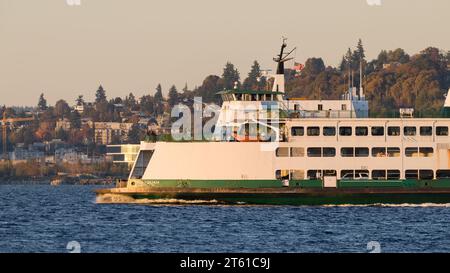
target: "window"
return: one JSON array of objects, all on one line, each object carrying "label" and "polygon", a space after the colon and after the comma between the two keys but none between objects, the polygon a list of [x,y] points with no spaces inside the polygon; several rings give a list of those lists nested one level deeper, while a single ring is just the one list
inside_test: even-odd
[{"label": "window", "polygon": [[333,148],[329,147],[331,148],[323,148],[323,157],[335,157],[336,155],[336,150],[337,149]]},{"label": "window", "polygon": [[326,136],[335,136],[336,134],[336,127],[323,127],[323,135]]},{"label": "window", "polygon": [[419,150],[419,156],[424,157],[432,157],[434,152],[434,149],[430,147],[420,147]]},{"label": "window", "polygon": [[308,147],[307,152],[308,157],[321,157],[321,153],[322,149],[320,148],[309,148]]},{"label": "window", "polygon": [[340,136],[351,136],[352,134],[352,127],[341,127],[340,126],[339,131]]},{"label": "window", "polygon": [[432,136],[432,127],[430,126],[423,126],[421,127],[420,128],[420,135],[423,136]]},{"label": "window", "polygon": [[279,157],[289,157],[289,148],[287,147],[281,147],[276,149],[276,156]]},{"label": "window", "polygon": [[372,136],[384,136],[384,127],[378,126],[376,126],[371,128],[371,132]]},{"label": "window", "polygon": [[320,170],[308,170],[307,174],[307,178],[311,180],[320,179],[322,176],[322,171]]},{"label": "window", "polygon": [[388,135],[391,136],[400,136],[400,127],[388,127]]},{"label": "window", "polygon": [[388,147],[387,150],[387,156],[390,157],[400,157],[400,148],[392,147]]},{"label": "window", "polygon": [[323,111],[323,105],[322,104],[318,104],[318,111]]},{"label": "window", "polygon": [[441,179],[450,178],[450,170],[437,170],[436,173],[436,177],[437,179]]},{"label": "window", "polygon": [[304,148],[300,147],[292,147],[291,150],[291,157],[304,157],[305,153]]},{"label": "window", "polygon": [[372,156],[375,157],[385,157],[387,156],[386,149],[385,147],[376,147],[372,148]]},{"label": "window", "polygon": [[341,173],[341,179],[348,179],[353,180],[354,178],[354,171],[352,170],[342,170]]},{"label": "window", "polygon": [[356,127],[355,130],[355,135],[358,136],[367,136],[368,134],[368,127]]},{"label": "window", "polygon": [[347,109],[347,105],[346,104],[342,104],[341,106],[341,110],[344,111],[348,110]]},{"label": "window", "polygon": [[390,180],[396,180],[400,179],[400,170],[387,170],[387,179]]},{"label": "window", "polygon": [[307,130],[307,135],[310,136],[319,136],[320,134],[320,127],[308,127]]},{"label": "window", "polygon": [[420,170],[419,173],[419,179],[424,180],[430,180],[434,179],[434,175],[433,170]]},{"label": "window", "polygon": [[358,157],[368,157],[369,155],[369,148],[365,148],[357,147],[359,148],[355,148],[355,156]]},{"label": "window", "polygon": [[287,170],[277,170],[275,174],[276,178],[277,179],[282,180],[289,179],[289,171]]},{"label": "window", "polygon": [[305,176],[305,171],[303,170],[292,170],[290,174],[290,178],[293,180],[303,180]]},{"label": "window", "polygon": [[341,156],[344,157],[353,157],[354,155],[354,148],[348,147],[349,148],[345,147],[346,148],[341,148]]},{"label": "window", "polygon": [[418,157],[419,153],[419,152],[417,147],[407,147],[409,148],[405,148],[405,156],[408,157]]},{"label": "window", "polygon": [[294,136],[304,136],[304,127],[292,127],[291,130],[291,135]]},{"label": "window", "polygon": [[436,127],[436,135],[439,136],[448,136],[449,134],[449,128],[447,127],[440,126]]},{"label": "window", "polygon": [[153,154],[153,150],[151,151],[144,150],[144,151],[139,152],[139,154],[132,172],[131,178],[136,179],[141,179],[145,172],[148,166]]},{"label": "window", "polygon": [[355,170],[355,178],[360,179],[369,179],[369,171],[367,170]]},{"label": "window", "polygon": [[416,134],[416,127],[410,127],[406,126],[408,127],[404,127],[404,135],[407,136],[415,136]]},{"label": "window", "polygon": [[337,174],[336,170],[323,170],[323,176],[337,176]]},{"label": "window", "polygon": [[373,170],[372,173],[372,179],[375,180],[385,180],[386,178],[386,170]]},{"label": "window", "polygon": [[418,170],[406,170],[405,173],[405,179],[418,179]]}]

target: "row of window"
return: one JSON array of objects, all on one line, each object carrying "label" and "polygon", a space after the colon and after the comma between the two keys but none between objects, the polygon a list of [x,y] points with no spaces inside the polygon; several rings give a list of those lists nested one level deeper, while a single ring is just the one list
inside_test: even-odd
[{"label": "row of window", "polygon": [[[354,128],[348,126],[339,127],[339,136],[352,136],[354,131],[354,135],[359,136],[368,136],[370,131],[371,136],[385,136],[385,127],[379,126],[375,126],[371,127],[363,126],[358,126]],[[320,136],[322,131],[322,136],[336,136],[337,131],[336,127],[330,126],[320,127],[316,126],[306,127],[306,136]],[[417,136],[417,127],[413,126],[404,126],[403,129],[403,136]],[[299,126],[291,127],[291,136],[305,136],[305,127]],[[433,136],[433,127],[429,126],[420,126],[419,129],[420,136]],[[387,128],[387,132],[388,136],[401,136],[401,127],[397,126],[391,126]],[[437,126],[435,130],[436,136],[449,136],[449,128],[445,126]]]},{"label": "row of window", "polygon": [[[369,179],[369,175],[371,174],[371,179],[376,180],[396,180],[400,179],[401,170],[372,170],[371,172],[368,170],[340,170],[340,179],[349,180],[360,180]],[[450,178],[450,170],[436,170],[436,177],[433,170],[405,170],[405,179],[410,179],[431,180],[435,178],[438,179],[445,179]],[[301,180],[305,179],[305,170],[276,170],[276,178],[280,179]],[[325,176],[337,176],[337,170],[308,170],[306,173],[306,179],[314,180],[319,179]]]},{"label": "row of window", "polygon": [[[330,147],[311,147],[306,149],[306,153],[307,157],[336,157],[336,148]],[[401,152],[400,148],[394,147],[375,147],[371,149],[372,157],[401,157]],[[370,153],[369,148],[363,147],[343,147],[340,151],[341,157],[369,157]],[[406,147],[405,150],[405,157],[432,157],[434,153],[434,149],[431,147]],[[276,149],[276,157],[305,157],[305,149],[301,147],[281,147]]]}]

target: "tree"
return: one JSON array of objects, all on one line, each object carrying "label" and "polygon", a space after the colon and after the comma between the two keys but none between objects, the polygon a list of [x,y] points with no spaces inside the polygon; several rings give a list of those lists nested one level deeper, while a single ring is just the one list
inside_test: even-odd
[{"label": "tree", "polygon": [[161,84],[158,84],[154,97],[155,101],[158,102],[163,102],[164,98],[163,97]]},{"label": "tree", "polygon": [[354,53],[355,57],[355,59],[358,63],[363,61],[364,60],[366,56],[365,55],[365,51],[363,46],[362,41],[363,40],[359,39],[356,50]]},{"label": "tree", "polygon": [[58,100],[56,104],[55,105],[55,116],[59,118],[63,118],[68,116],[70,114],[71,110],[68,104],[65,100]]},{"label": "tree", "polygon": [[218,104],[220,104],[221,100],[220,96],[217,95],[218,90],[222,90],[223,88],[223,83],[220,77],[215,75],[210,75],[206,77],[201,86],[194,91],[195,96],[197,96],[201,97],[203,102],[205,103],[209,103],[214,102]]},{"label": "tree", "polygon": [[101,84],[96,92],[96,98],[95,100],[96,104],[103,103],[107,102],[106,92],[102,86]]},{"label": "tree", "polygon": [[127,139],[128,143],[131,144],[139,144],[142,139],[143,141],[145,134],[146,133],[142,131],[137,124],[134,124],[128,134]]},{"label": "tree", "polygon": [[158,84],[157,89],[156,87],[156,92],[154,96],[154,112],[156,116],[162,115],[164,112],[164,97],[163,97],[161,84]]},{"label": "tree", "polygon": [[174,84],[169,90],[168,98],[168,102],[171,107],[172,107],[179,103],[179,94]]},{"label": "tree", "polygon": [[38,109],[42,111],[48,110],[46,109],[48,108],[46,99],[44,98],[44,94],[42,93],[39,98],[38,105]]},{"label": "tree", "polygon": [[252,66],[247,78],[244,80],[243,87],[244,89],[249,90],[255,91],[259,90],[263,90],[265,86],[265,78],[261,78],[261,71],[259,63],[255,60]]},{"label": "tree", "polygon": [[154,114],[155,110],[155,102],[153,97],[149,95],[146,95],[140,98],[140,109],[148,115],[150,115]]},{"label": "tree", "polygon": [[79,106],[83,106],[85,103],[83,96],[84,95],[79,95],[77,99],[76,100],[76,105]]},{"label": "tree", "polygon": [[303,74],[306,75],[317,75],[324,71],[325,71],[325,65],[322,59],[323,58],[309,58],[306,62],[305,64],[305,68],[303,70]]},{"label": "tree", "polygon": [[133,93],[131,93],[125,98],[124,102],[124,106],[131,110],[133,110],[135,109],[137,104],[136,99]]},{"label": "tree", "polygon": [[240,84],[239,83],[240,77],[238,70],[234,67],[234,65],[229,62],[227,62],[223,71],[222,77],[224,88],[228,90],[233,89],[234,89],[236,83]]}]

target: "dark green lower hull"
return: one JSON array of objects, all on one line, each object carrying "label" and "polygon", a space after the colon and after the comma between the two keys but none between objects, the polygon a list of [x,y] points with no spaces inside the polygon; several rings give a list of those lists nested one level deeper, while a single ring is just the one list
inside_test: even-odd
[{"label": "dark green lower hull", "polygon": [[[349,190],[335,189],[243,189],[230,191],[221,189],[204,190],[194,189],[184,190],[171,188],[137,192],[129,192],[113,193],[123,195],[139,203],[163,204],[168,203],[174,204],[192,201],[192,204],[203,204],[199,201],[209,202],[214,201],[214,204],[265,205],[292,205],[296,206],[307,205],[311,206],[318,205],[362,205],[385,204],[423,204],[427,203],[440,204],[450,204],[450,190],[438,189],[414,190],[416,189],[379,189],[375,190],[363,189],[355,189]],[[112,193],[104,190],[100,190],[96,194],[103,195]],[[121,202],[110,202],[113,203],[123,203]],[[122,202],[125,203],[135,203],[133,202]],[[101,203],[110,203],[106,201]]]}]

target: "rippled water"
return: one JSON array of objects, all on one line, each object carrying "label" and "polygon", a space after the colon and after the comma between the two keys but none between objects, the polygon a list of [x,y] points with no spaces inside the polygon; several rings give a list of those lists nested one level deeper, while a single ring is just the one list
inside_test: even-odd
[{"label": "rippled water", "polygon": [[371,241],[380,242],[382,252],[450,252],[450,208],[446,206],[438,206],[354,207],[350,206],[336,207],[282,207],[218,206],[155,206],[133,205],[95,205],[94,187],[86,186],[10,186],[0,185],[0,252],[66,252],[67,242],[76,241],[80,243],[82,252],[367,252],[367,244]]}]

